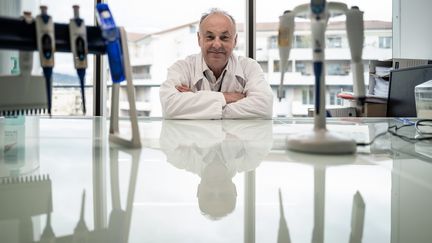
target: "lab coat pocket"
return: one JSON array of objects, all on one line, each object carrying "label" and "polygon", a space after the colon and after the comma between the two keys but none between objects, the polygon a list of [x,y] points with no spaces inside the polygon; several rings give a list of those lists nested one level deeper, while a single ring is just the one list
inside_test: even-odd
[{"label": "lab coat pocket", "polygon": [[244,93],[245,85],[245,80],[239,77],[236,77],[237,82],[235,84],[235,90],[234,92],[240,93]]}]

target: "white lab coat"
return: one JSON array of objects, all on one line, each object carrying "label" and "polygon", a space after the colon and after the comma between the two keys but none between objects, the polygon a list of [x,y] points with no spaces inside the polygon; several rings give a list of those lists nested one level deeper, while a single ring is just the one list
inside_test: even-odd
[{"label": "white lab coat", "polygon": [[[235,119],[241,118],[245,119],[256,118],[269,119],[272,117],[273,99],[273,95],[270,86],[265,80],[263,71],[259,65],[255,60],[245,57],[233,55],[229,58],[222,84],[220,92],[211,90],[209,82],[204,75],[204,71],[208,68],[201,54],[195,54],[188,57],[173,64],[168,70],[167,80],[160,86],[160,98],[162,106],[163,117],[167,119]],[[236,102],[227,104],[222,92],[240,92],[246,95],[246,97]],[[175,87],[180,85],[184,85],[190,88],[193,92],[179,92]]]},{"label": "white lab coat", "polygon": [[237,173],[250,171],[255,169],[267,155],[271,149],[273,143],[272,120],[225,120],[221,121],[213,120],[188,121],[182,120],[165,120],[162,124],[162,130],[160,136],[160,145],[161,149],[166,155],[167,161],[177,168],[185,170],[201,176],[202,171],[212,162],[224,163],[231,178]]}]

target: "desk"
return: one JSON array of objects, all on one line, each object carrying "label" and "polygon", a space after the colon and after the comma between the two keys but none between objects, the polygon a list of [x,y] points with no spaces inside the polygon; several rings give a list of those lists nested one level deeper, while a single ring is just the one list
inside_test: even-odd
[{"label": "desk", "polygon": [[[298,131],[312,128],[312,119],[280,119],[269,121],[214,120],[210,121],[164,121],[156,119],[141,120],[139,124],[143,149],[124,149],[108,142],[108,122],[100,118],[88,119],[26,118],[13,121],[0,119],[0,173],[2,180],[0,187],[0,242],[47,242],[54,239],[58,242],[308,242],[370,242],[432,242],[432,157],[430,144],[424,143],[411,144],[388,134],[379,138],[372,146],[360,148],[356,155],[330,156],[297,153],[284,150],[285,137]],[[328,119],[328,127],[362,142],[368,141],[394,121],[390,119]],[[128,134],[128,122],[122,121],[121,132]],[[402,132],[415,133],[408,128]]]}]

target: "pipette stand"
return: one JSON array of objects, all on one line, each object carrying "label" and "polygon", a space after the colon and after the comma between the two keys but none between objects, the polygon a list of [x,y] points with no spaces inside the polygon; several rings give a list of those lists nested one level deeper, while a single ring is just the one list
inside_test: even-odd
[{"label": "pipette stand", "polygon": [[131,129],[131,138],[129,139],[121,136],[119,128],[119,99],[120,83],[113,83],[112,87],[111,108],[110,126],[109,135],[109,140],[112,142],[129,147],[137,148],[141,147],[140,135],[139,130],[137,118],[137,114],[135,98],[135,90],[133,84],[132,77],[132,73],[130,63],[128,50],[126,33],[124,27],[119,27],[119,30],[121,38],[121,43],[123,54],[125,75],[126,79],[126,90],[129,106],[130,119]]}]

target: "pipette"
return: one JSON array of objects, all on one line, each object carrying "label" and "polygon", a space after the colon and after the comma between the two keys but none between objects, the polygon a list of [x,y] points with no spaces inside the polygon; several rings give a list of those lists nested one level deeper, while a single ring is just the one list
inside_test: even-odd
[{"label": "pipette", "polygon": [[70,40],[71,46],[71,50],[73,54],[74,65],[77,71],[78,76],[80,81],[80,86],[82,100],[83,112],[85,115],[86,113],[85,84],[85,76],[87,65],[87,55],[88,51],[87,44],[87,36],[85,24],[83,19],[79,17],[79,6],[75,5],[73,6],[74,14],[74,18],[70,19],[69,28]]},{"label": "pipette", "polygon": [[54,64],[55,41],[54,28],[54,24],[51,17],[47,13],[47,6],[40,6],[41,12],[35,19],[36,24],[37,46],[39,51],[40,61],[43,71],[46,83],[47,98],[48,108],[48,113],[51,117],[52,99],[52,71]]}]

